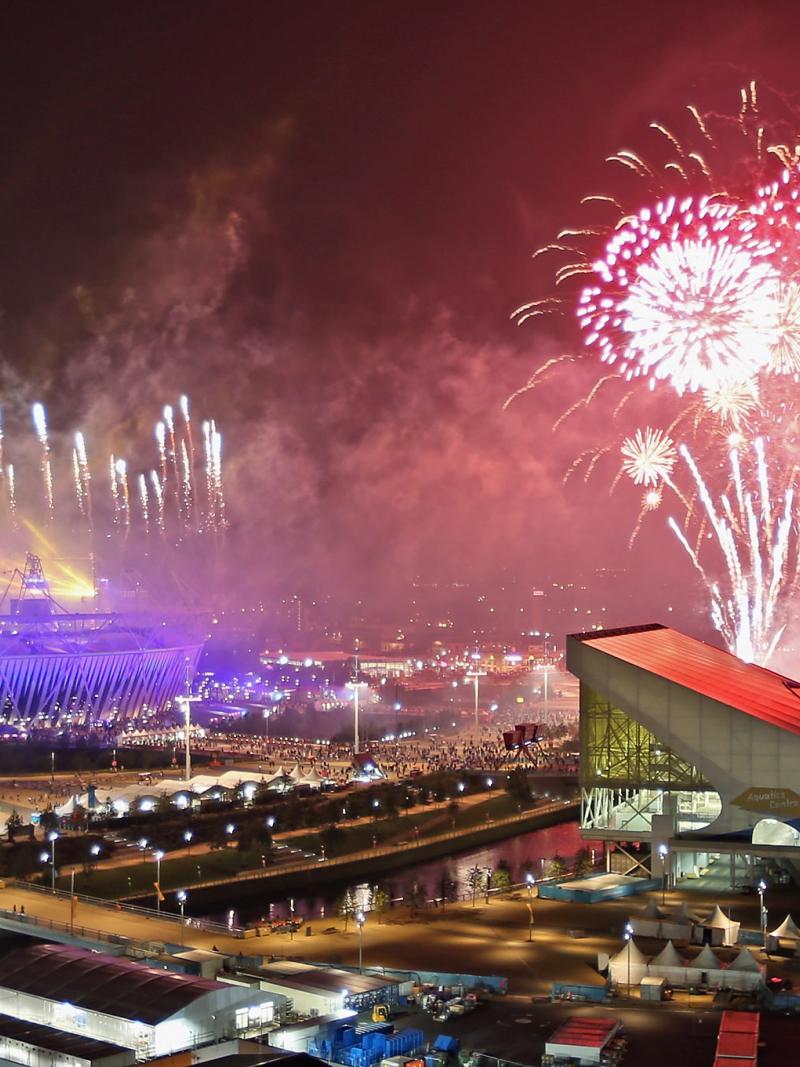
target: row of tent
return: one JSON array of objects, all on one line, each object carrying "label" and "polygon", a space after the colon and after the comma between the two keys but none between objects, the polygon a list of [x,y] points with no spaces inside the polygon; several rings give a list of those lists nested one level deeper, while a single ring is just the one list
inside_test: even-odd
[{"label": "row of tent", "polygon": [[670,985],[678,986],[707,985],[712,988],[750,991],[764,984],[764,971],[747,947],[743,946],[734,960],[726,965],[721,962],[709,945],[705,945],[699,954],[694,959],[683,959],[670,939],[658,954],[651,958],[646,957],[631,938],[617,954],[610,959],[608,965],[610,978],[618,984],[638,984],[646,977],[665,978]]},{"label": "row of tent", "polygon": [[69,817],[77,806],[93,812],[103,807],[123,816],[134,807],[140,811],[149,811],[154,809],[158,801],[166,797],[179,808],[188,808],[195,800],[226,799],[236,796],[250,800],[259,788],[265,787],[278,792],[286,792],[299,787],[320,790],[329,780],[321,776],[315,766],[305,773],[299,764],[288,772],[281,766],[272,774],[228,770],[219,775],[197,775],[188,780],[166,779],[150,784],[134,783],[100,796],[91,786],[88,792],[72,798],[54,810],[60,817]]},{"label": "row of tent", "polygon": [[740,923],[729,918],[718,905],[704,919],[689,912],[686,902],[682,902],[678,909],[668,912],[659,909],[655,901],[651,899],[640,916],[633,916],[629,919],[634,935],[638,936],[691,942],[697,944],[710,944],[714,946],[733,946],[738,942]]}]

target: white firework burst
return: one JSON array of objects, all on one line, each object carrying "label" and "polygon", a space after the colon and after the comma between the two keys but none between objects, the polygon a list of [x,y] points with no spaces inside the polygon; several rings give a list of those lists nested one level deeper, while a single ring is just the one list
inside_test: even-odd
[{"label": "white firework burst", "polygon": [[621,447],[623,457],[622,470],[631,477],[635,484],[656,487],[661,482],[669,480],[676,461],[677,455],[674,443],[663,431],[647,427],[644,431],[638,429],[633,437],[626,438]]}]

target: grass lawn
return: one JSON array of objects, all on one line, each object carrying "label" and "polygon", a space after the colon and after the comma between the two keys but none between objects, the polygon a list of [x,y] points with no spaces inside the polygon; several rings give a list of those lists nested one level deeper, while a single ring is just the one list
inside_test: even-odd
[{"label": "grass lawn", "polygon": [[[451,828],[451,815],[442,809],[409,814],[343,828],[341,844],[334,854],[339,855],[366,850],[375,845],[415,840],[448,832]],[[161,861],[161,888],[166,895],[203,881],[234,876],[243,871],[261,868],[262,849],[258,846],[247,850],[228,848],[192,856],[183,856]],[[152,859],[139,864],[115,868],[96,869],[89,874],[77,873],[75,879],[76,892],[110,899],[153,892],[156,878],[156,863]],[[509,796],[500,795],[461,809],[455,816],[456,830],[483,826],[485,821],[517,813],[518,803]],[[320,830],[310,830],[307,834],[295,836],[283,842],[293,849],[320,854],[321,846]],[[272,854],[270,867],[301,858],[287,849],[279,849]],[[65,876],[58,879],[58,888],[70,889],[70,878]]]}]

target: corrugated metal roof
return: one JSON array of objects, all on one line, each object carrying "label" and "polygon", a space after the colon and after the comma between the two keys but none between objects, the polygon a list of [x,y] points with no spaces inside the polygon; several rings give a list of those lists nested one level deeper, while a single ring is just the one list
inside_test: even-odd
[{"label": "corrugated metal roof", "polygon": [[0,987],[151,1025],[161,1022],[202,996],[222,988],[220,983],[144,966],[134,962],[65,945],[45,943],[10,952],[3,957],[0,975]]},{"label": "corrugated metal roof", "polygon": [[0,1036],[64,1055],[77,1057],[93,1061],[124,1053],[133,1058],[133,1053],[124,1047],[65,1032],[48,1026],[28,1022],[5,1015],[0,1014]]},{"label": "corrugated metal roof", "polygon": [[792,733],[800,734],[800,683],[762,667],[744,662],[728,652],[659,624],[619,630],[600,631],[571,635],[573,639],[610,656]]}]

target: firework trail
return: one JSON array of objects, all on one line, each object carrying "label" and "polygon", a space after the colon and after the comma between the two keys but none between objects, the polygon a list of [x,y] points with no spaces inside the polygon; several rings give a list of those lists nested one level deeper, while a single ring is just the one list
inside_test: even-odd
[{"label": "firework trail", "polygon": [[215,506],[213,452],[212,447],[212,423],[206,419],[202,424],[202,429],[204,449],[206,490],[207,507],[206,524],[209,529],[214,529],[216,521]]},{"label": "firework trail", "polygon": [[188,449],[188,490],[191,507],[190,514],[196,526],[196,500],[194,479],[195,475],[195,454],[191,419],[190,414],[189,398],[185,395],[180,395],[179,404],[184,424]]},{"label": "firework trail", "polygon": [[180,445],[182,474],[183,508],[187,524],[190,524],[193,509],[192,482],[192,476],[190,454],[185,440],[181,440]]},{"label": "firework trail", "polygon": [[8,505],[11,516],[16,527],[16,518],[17,510],[15,480],[15,470],[13,464],[9,463],[6,468],[7,493]]},{"label": "firework trail", "polygon": [[159,531],[163,536],[166,532],[164,506],[164,497],[162,485],[158,474],[155,470],[151,470],[150,475],[151,484],[157,508],[157,520]]},{"label": "firework trail", "polygon": [[93,529],[93,514],[91,484],[91,475],[83,433],[79,431],[75,435],[75,446],[74,450],[77,455],[79,474],[80,496],[83,502],[83,513],[86,518],[90,534]]},{"label": "firework trail", "polygon": [[77,502],[80,514],[85,517],[85,507],[82,478],[77,448],[73,448],[72,454],[73,462],[73,476]]},{"label": "firework trail", "polygon": [[117,459],[115,463],[115,471],[117,480],[123,523],[127,530],[130,526],[130,504],[127,469],[127,462],[123,459]]},{"label": "firework trail", "polygon": [[763,439],[753,441],[751,462],[745,470],[738,450],[732,449],[729,457],[734,499],[725,494],[715,503],[703,477],[688,448],[681,446],[680,452],[696,485],[709,527],[713,531],[724,565],[725,575],[724,584],[709,577],[681,524],[671,517],[669,523],[692,562],[709,587],[713,620],[735,654],[748,662],[767,662],[774,652],[785,628],[781,607],[784,596],[793,582],[798,563],[798,530],[796,522],[794,472],[774,506]]},{"label": "firework trail", "polygon": [[163,496],[166,489],[167,479],[168,462],[166,446],[166,427],[164,422],[158,421],[155,426],[154,432],[157,445],[160,470],[160,481]]},{"label": "firework trail", "polygon": [[222,435],[217,430],[212,419],[211,441],[212,451],[212,466],[214,487],[215,503],[216,529],[220,529],[226,527],[225,505],[222,476]]},{"label": "firework trail", "polygon": [[150,531],[149,505],[147,485],[147,480],[145,474],[141,473],[138,476],[138,485],[142,517],[145,529],[145,533],[149,535]]},{"label": "firework trail", "polygon": [[[172,468],[172,475],[171,482],[174,487],[174,499],[178,517],[182,521],[184,516],[181,483],[182,485],[177,448],[174,417],[174,408],[170,405],[165,405],[163,409],[163,419],[169,439],[168,458]],[[168,483],[165,482],[165,492]]]},{"label": "firework trail", "polygon": [[32,407],[32,418],[34,426],[41,448],[41,467],[45,491],[45,496],[50,522],[54,517],[54,506],[53,481],[47,425],[45,409],[41,403],[35,403]]},{"label": "firework trail", "polygon": [[110,455],[109,466],[110,486],[113,508],[113,519],[114,525],[119,525],[121,515],[120,496],[116,458],[113,453]]}]

